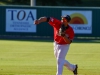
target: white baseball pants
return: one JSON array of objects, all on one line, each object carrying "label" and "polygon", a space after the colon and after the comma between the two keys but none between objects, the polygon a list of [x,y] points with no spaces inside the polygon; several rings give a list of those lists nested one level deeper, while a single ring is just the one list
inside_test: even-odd
[{"label": "white baseball pants", "polygon": [[66,56],[69,49],[70,44],[60,45],[55,42],[54,43],[54,54],[56,58],[57,62],[57,71],[56,75],[62,75],[63,70],[63,66],[64,66],[68,69],[72,71],[74,71],[75,67],[75,65],[71,64],[66,60],[65,59]]}]

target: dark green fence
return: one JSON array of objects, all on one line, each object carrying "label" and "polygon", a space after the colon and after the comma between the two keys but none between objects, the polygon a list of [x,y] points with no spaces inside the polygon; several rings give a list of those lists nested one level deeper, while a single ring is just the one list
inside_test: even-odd
[{"label": "dark green fence", "polygon": [[[100,28],[100,8],[94,8],[78,7],[80,8],[76,7],[35,7],[19,6],[0,6],[0,33],[1,37],[3,35],[13,35],[28,36],[53,36],[53,28],[47,23],[42,23],[36,26],[36,31],[31,32],[32,30],[30,32],[24,31],[24,29],[21,31],[16,30],[18,31],[11,30],[11,32],[8,26],[8,29],[7,26],[8,25],[9,25],[9,19],[13,18],[12,19],[13,19],[17,17],[18,18],[19,18],[19,21],[20,22],[24,22],[23,23],[27,20],[26,26],[29,20],[30,22],[28,23],[32,24],[30,26],[34,23],[31,22],[33,21],[37,18],[41,17],[42,16],[51,16],[59,19],[59,20],[61,19],[62,11],[62,10],[73,11],[91,11],[92,13],[92,18],[90,18],[91,20],[91,33],[86,34],[84,33],[79,33],[77,34],[76,32],[76,37],[100,37],[100,32],[99,34]],[[31,10],[36,10],[36,14],[32,13],[35,12]],[[12,27],[15,22],[12,22],[11,24],[12,24]],[[11,17],[11,15],[14,16],[10,18],[9,15],[9,13]],[[26,14],[26,18],[27,19],[23,20],[25,17]],[[7,32],[6,27],[8,30]],[[23,11],[24,9],[25,11],[25,12]],[[17,22],[15,23],[19,23],[18,22]],[[12,10],[13,8],[13,12]],[[24,15],[22,16],[20,15]],[[20,16],[22,17],[20,17],[18,16]],[[33,20],[32,18],[33,16]],[[21,25],[20,23],[19,25]],[[23,26],[25,26],[24,24]],[[20,14],[19,13],[20,11]],[[87,16],[88,18],[88,15]],[[10,21],[11,22],[11,20]],[[16,22],[17,20],[18,21],[17,19]]]}]

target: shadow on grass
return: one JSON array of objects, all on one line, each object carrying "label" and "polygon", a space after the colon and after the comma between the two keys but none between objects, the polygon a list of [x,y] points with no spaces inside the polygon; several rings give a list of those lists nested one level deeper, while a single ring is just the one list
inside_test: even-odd
[{"label": "shadow on grass", "polygon": [[[53,39],[53,35],[52,37],[50,36],[13,36],[3,35],[5,36],[0,36],[0,40],[4,40],[15,41],[22,41],[35,42],[54,42]],[[98,37],[84,37],[86,38],[79,37],[75,37],[72,43],[100,43],[100,38]]]},{"label": "shadow on grass", "polygon": [[100,43],[100,40],[90,39],[76,39],[72,42],[75,43]]},{"label": "shadow on grass", "polygon": [[[32,39],[28,38],[30,39],[22,38],[13,39],[15,38],[11,39],[0,39],[1,40],[5,40],[9,41],[7,40],[12,41],[21,41],[34,42],[54,42],[53,39],[54,38],[52,38],[48,39],[50,38],[46,39],[41,38],[43,39],[30,38]],[[100,43],[100,40],[92,39],[74,39],[72,43]]]}]

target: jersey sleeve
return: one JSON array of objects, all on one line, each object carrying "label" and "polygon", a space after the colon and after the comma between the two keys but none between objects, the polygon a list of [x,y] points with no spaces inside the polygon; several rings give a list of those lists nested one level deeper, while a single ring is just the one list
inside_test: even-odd
[{"label": "jersey sleeve", "polygon": [[55,27],[60,27],[61,25],[61,21],[55,18],[51,17],[49,18],[47,18],[48,23],[52,26]]}]

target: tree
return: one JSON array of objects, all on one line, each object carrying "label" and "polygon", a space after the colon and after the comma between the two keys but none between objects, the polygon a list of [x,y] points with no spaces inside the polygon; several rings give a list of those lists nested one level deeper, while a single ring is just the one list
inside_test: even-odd
[{"label": "tree", "polygon": [[[79,4],[83,2],[80,0],[37,0],[37,2],[39,2],[42,6],[76,6],[74,5]],[[36,4],[39,5],[38,3]]]},{"label": "tree", "polygon": [[[39,6],[73,6],[78,5],[83,2],[80,0],[36,0],[36,5]],[[8,2],[6,3],[11,4],[12,3],[14,5],[30,5],[30,1],[32,0],[0,0],[0,1],[4,2]]]}]

